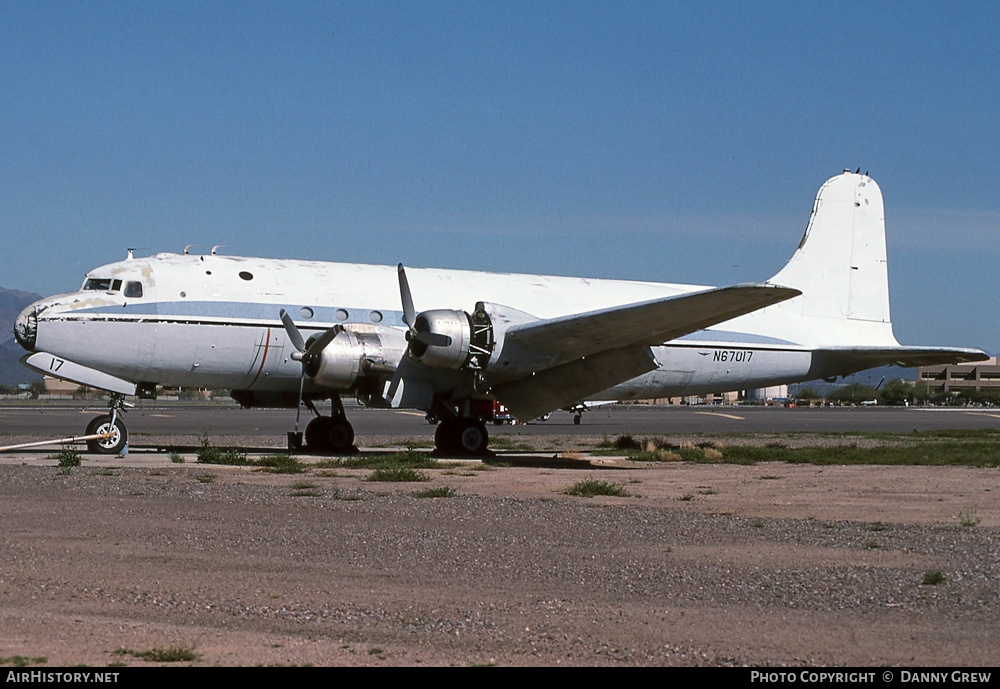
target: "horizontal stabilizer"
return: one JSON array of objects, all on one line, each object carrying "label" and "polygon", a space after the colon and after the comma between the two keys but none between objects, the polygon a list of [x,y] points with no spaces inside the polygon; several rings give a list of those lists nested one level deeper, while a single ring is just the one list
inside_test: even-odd
[{"label": "horizontal stabilizer", "polygon": [[[657,345],[800,295],[799,290],[768,284],[744,284],[695,292],[552,319],[540,320],[511,327],[506,333],[499,361],[511,371],[520,369],[519,363],[530,361],[534,369],[558,365],[582,357],[638,345]],[[544,362],[538,353],[544,353]]]},{"label": "horizontal stabilizer", "polygon": [[880,366],[891,365],[910,367],[960,364],[987,360],[989,356],[981,350],[965,348],[888,346],[884,347],[839,347],[818,349],[813,352],[814,360],[821,363],[824,369],[839,375],[848,375],[855,372]]},{"label": "horizontal stabilizer", "polygon": [[37,352],[20,358],[22,364],[44,375],[58,378],[82,385],[120,394],[131,395],[136,394],[136,384],[100,371],[45,352]]}]

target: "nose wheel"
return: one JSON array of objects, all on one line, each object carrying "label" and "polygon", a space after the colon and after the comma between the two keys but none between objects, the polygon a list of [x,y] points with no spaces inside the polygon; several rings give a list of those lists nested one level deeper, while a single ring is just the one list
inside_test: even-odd
[{"label": "nose wheel", "polygon": [[92,453],[112,455],[116,455],[121,453],[128,441],[128,432],[126,427],[120,419],[112,419],[111,415],[105,414],[94,418],[87,426],[86,435],[103,434],[104,438],[87,440],[88,451]]}]

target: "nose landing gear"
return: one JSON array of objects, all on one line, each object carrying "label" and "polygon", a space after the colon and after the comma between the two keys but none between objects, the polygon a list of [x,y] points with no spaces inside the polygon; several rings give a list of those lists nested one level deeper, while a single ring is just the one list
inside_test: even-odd
[{"label": "nose landing gear", "polygon": [[87,441],[88,452],[109,455],[120,455],[128,443],[128,431],[118,412],[124,413],[128,407],[134,406],[125,401],[125,396],[121,394],[113,394],[109,403],[109,414],[100,415],[91,420],[86,429],[86,435],[103,435],[103,438],[91,439]]}]

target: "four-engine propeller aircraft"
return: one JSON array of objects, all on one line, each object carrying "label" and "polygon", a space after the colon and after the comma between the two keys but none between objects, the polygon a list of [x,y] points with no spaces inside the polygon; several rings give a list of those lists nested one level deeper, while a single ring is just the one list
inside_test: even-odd
[{"label": "four-engine propeller aircraft", "polygon": [[[16,340],[31,353],[21,361],[36,371],[111,392],[110,413],[93,419],[86,432],[104,436],[90,445],[93,451],[118,454],[128,436],[119,414],[127,396],[154,397],[157,386],[227,389],[244,407],[307,407],[316,415],[304,431],[307,448],[321,453],[351,449],[355,436],[340,399],[351,394],[368,406],[421,409],[441,420],[434,438],[439,452],[474,455],[488,452],[488,433],[478,414],[495,398],[523,421],[589,400],[634,399],[710,393],[839,376],[886,364],[910,366],[983,360],[987,355],[976,349],[899,346],[890,323],[882,192],[870,177],[845,171],[820,187],[804,237],[787,265],[768,282],[718,288],[673,284],[283,260],[166,254],[111,263],[88,272],[80,292],[46,298],[26,308],[15,321]],[[322,416],[313,403],[328,398],[333,412]]]}]

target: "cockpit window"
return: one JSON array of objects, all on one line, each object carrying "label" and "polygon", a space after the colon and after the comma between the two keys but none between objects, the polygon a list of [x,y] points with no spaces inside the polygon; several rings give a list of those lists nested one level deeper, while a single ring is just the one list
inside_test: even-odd
[{"label": "cockpit window", "polygon": [[106,291],[111,290],[112,279],[108,278],[89,278],[84,282],[83,290]]},{"label": "cockpit window", "polygon": [[141,283],[136,281],[130,281],[126,283],[124,291],[124,296],[128,298],[141,298],[143,295],[143,288]]}]

